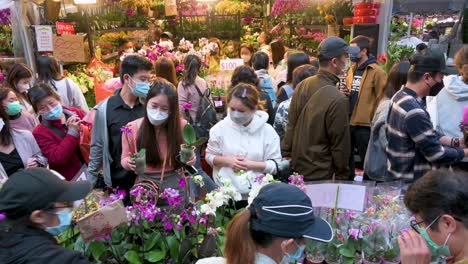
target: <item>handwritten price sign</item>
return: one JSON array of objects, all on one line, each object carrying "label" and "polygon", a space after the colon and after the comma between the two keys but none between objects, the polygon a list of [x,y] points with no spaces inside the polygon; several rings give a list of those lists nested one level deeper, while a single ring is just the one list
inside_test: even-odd
[{"label": "handwritten price sign", "polygon": [[64,35],[60,36],[54,36],[54,49],[53,53],[55,58],[59,61],[68,62],[86,62],[86,58],[85,54],[83,36],[77,35]]},{"label": "handwritten price sign", "polygon": [[239,66],[245,65],[243,59],[222,59],[220,62],[220,70],[223,71],[233,71]]}]

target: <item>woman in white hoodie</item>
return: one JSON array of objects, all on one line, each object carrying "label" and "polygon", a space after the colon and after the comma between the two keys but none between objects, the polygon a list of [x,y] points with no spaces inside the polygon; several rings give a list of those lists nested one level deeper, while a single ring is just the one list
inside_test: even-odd
[{"label": "woman in white hoodie", "polygon": [[444,88],[438,93],[436,97],[427,99],[427,108],[435,129],[440,133],[447,136],[458,138],[462,138],[463,136],[459,126],[462,119],[463,112],[463,108],[468,105],[468,47],[464,46],[455,54],[455,64],[459,72],[459,75],[453,75],[445,76],[443,80]]},{"label": "woman in white hoodie", "polygon": [[275,131],[267,122],[268,118],[268,114],[261,110],[263,106],[259,96],[258,90],[250,84],[240,83],[230,90],[227,98],[229,115],[214,126],[211,130],[206,155],[206,160],[213,168],[213,176],[216,183],[220,184],[223,179],[230,179],[234,185],[241,194],[246,194],[250,191],[252,182],[247,182],[237,175],[239,171],[253,172],[256,174],[276,174],[276,168],[275,162],[281,162],[280,141],[279,137]]},{"label": "woman in white hoodie", "polygon": [[[468,47],[464,45],[456,54],[454,59],[456,67],[459,71],[459,75],[453,75],[445,76],[443,80],[444,88],[435,97],[427,98],[427,109],[430,115],[434,127],[440,134],[459,139],[458,142],[453,140],[452,145],[456,146],[463,142],[463,134],[459,126],[463,116],[463,110],[465,106],[468,106]],[[462,162],[454,166],[459,169],[467,171],[468,169],[468,160],[464,159]]]}]

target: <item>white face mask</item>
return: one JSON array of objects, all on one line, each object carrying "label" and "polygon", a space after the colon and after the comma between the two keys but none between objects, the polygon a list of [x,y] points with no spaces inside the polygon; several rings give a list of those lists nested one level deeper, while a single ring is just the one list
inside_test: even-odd
[{"label": "white face mask", "polygon": [[243,58],[244,63],[248,63],[250,61],[251,57],[250,55],[241,55],[242,60]]},{"label": "white face mask", "polygon": [[239,125],[244,125],[252,119],[254,113],[250,112],[251,113],[244,113],[237,111],[230,111],[229,114],[231,120],[235,123]]},{"label": "white face mask", "polygon": [[28,91],[30,87],[29,84],[17,84],[17,88],[19,93],[23,93]]},{"label": "white face mask", "polygon": [[168,119],[169,113],[167,112],[163,112],[156,109],[149,109],[148,107],[147,111],[147,115],[149,120],[152,125],[157,126],[161,125],[162,124]]}]

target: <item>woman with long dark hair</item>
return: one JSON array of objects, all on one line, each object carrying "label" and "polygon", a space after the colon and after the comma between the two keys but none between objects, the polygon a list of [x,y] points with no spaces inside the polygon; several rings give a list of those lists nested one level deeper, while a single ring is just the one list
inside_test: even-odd
[{"label": "woman with long dark hair", "polygon": [[155,69],[156,77],[164,78],[175,86],[177,87],[178,83],[175,66],[173,61],[171,59],[163,57],[159,57],[155,63]]},{"label": "woman with long dark hair", "polygon": [[[202,96],[199,94],[206,96],[211,100],[211,98],[206,81],[199,76],[202,65],[201,59],[195,55],[188,55],[185,59],[184,63],[185,67],[183,77],[177,89],[178,95],[179,109],[182,115],[193,125],[197,122],[197,114],[202,102]],[[196,148],[197,161],[195,166],[204,180],[206,189],[208,192],[214,190],[217,186],[213,181],[203,170],[201,166],[201,147]],[[191,188],[195,197],[200,196],[200,187],[191,180]],[[201,109],[201,111],[205,111],[205,109]]]},{"label": "woman with long dark hair", "polygon": [[387,81],[384,92],[380,95],[377,98],[378,105],[371,123],[371,133],[364,163],[364,172],[372,179],[378,181],[385,181],[392,180],[387,175],[387,158],[386,149],[387,145],[386,126],[387,115],[391,106],[390,102],[394,94],[400,90],[407,80],[407,74],[411,64],[407,61],[402,61],[392,66]]},{"label": "woman with long dark hair", "polygon": [[30,131],[13,128],[10,123],[9,116],[3,107],[0,107],[0,183],[14,173],[25,168],[38,167],[47,167],[47,159],[43,156],[39,147]]},{"label": "woman with long dark hair", "polygon": [[29,90],[33,75],[32,71],[29,67],[22,63],[18,63],[20,64],[15,64],[11,65],[7,74],[6,85],[14,91],[23,109],[24,110],[32,114],[34,114],[33,108],[27,95],[27,91]]},{"label": "woman with long dark hair", "polygon": [[32,132],[37,125],[38,125],[38,121],[35,116],[31,114],[23,109],[19,100],[16,93],[12,89],[8,88],[0,88],[0,103],[8,117],[8,119],[12,128],[17,129],[26,130]]},{"label": "woman with long dark hair", "polygon": [[[128,123],[127,127],[133,132],[122,137],[122,151],[121,164],[124,169],[131,171],[136,171],[136,162],[130,157],[141,149],[146,149],[146,169],[144,175],[139,175],[137,180],[151,180],[158,184],[162,181],[161,191],[166,188],[181,189],[178,185],[181,176],[176,171],[180,166],[175,157],[180,153],[180,147],[184,142],[182,136],[182,129],[188,123],[180,115],[176,88],[172,84],[165,80],[160,78],[153,83],[147,95],[145,105],[146,110],[144,117]],[[196,157],[187,163],[192,166],[195,163]]]},{"label": "woman with long dark hair", "polygon": [[309,56],[305,53],[300,51],[294,51],[288,52],[287,61],[287,74],[286,83],[278,90],[277,97],[277,103],[279,104],[284,101],[292,97],[293,93],[294,93],[294,89],[292,85],[293,75],[294,70],[298,67],[302,65],[310,64]]},{"label": "woman with long dark hair", "polygon": [[89,109],[83,94],[81,90],[77,84],[73,82],[70,78],[66,77],[61,74],[58,62],[53,57],[45,56],[39,56],[37,59],[38,73],[39,77],[38,79],[38,83],[43,82],[49,84],[55,91],[59,95],[61,99],[62,104],[67,107],[75,107],[81,109],[83,112],[88,113]]},{"label": "woman with long dark hair", "polygon": [[269,71],[269,75],[273,77],[276,81],[277,80],[280,72],[283,71],[286,66],[285,64],[284,66],[284,56],[286,52],[286,49],[282,40],[280,39],[276,39],[270,43],[271,53],[271,63]]}]

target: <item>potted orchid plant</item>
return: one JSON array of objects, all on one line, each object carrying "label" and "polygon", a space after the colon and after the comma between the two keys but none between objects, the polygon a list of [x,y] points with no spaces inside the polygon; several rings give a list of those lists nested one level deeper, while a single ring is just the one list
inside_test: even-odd
[{"label": "potted orchid plant", "polygon": [[180,160],[182,163],[186,163],[192,159],[195,154],[195,148],[205,143],[208,140],[205,138],[201,138],[197,139],[195,130],[192,125],[188,124],[184,126],[182,133],[183,138],[185,142],[184,144],[181,144],[180,155]]},{"label": "potted orchid plant", "polygon": [[137,152],[137,147],[132,144],[133,141],[129,138],[132,136],[133,132],[131,128],[127,126],[122,127],[121,130],[122,134],[124,135],[129,146],[129,149],[134,151],[130,158],[133,162],[134,160],[136,165],[135,173],[139,176],[143,175],[146,169],[146,149],[143,148],[138,151]]}]

